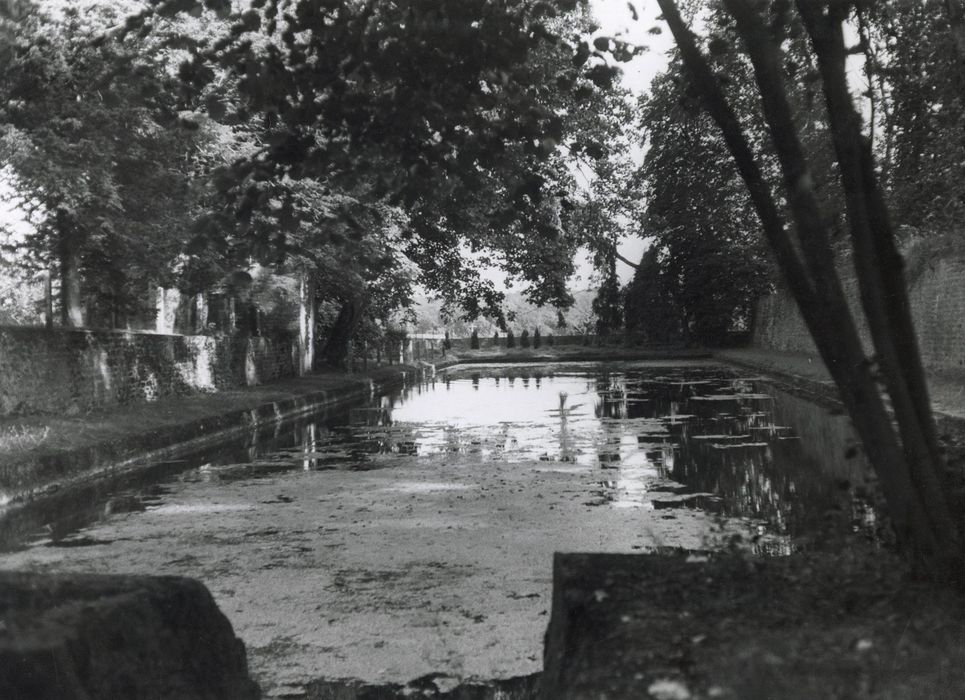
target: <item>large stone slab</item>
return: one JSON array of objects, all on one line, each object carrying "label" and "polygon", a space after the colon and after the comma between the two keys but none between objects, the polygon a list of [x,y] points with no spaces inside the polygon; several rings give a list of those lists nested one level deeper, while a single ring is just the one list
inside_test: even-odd
[{"label": "large stone slab", "polygon": [[0,698],[7,700],[134,700],[143,699],[211,700],[220,699],[245,700],[259,698],[258,687],[248,676],[244,645],[237,639],[227,618],[221,613],[205,586],[190,578],[0,572]]},{"label": "large stone slab", "polygon": [[815,698],[965,698],[965,607],[961,596],[907,580],[896,561],[881,552],[866,553],[759,560],[728,557],[716,560],[690,556],[591,554],[557,554],[554,564],[553,610],[546,640],[542,698],[555,700],[682,700],[705,698],[808,700]]}]

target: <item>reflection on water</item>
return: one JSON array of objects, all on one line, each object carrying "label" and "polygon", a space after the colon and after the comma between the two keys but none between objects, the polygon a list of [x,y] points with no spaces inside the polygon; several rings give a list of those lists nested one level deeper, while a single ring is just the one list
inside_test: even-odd
[{"label": "reflection on water", "polygon": [[[834,532],[876,532],[875,514],[864,496],[868,470],[844,418],[762,381],[744,378],[725,368],[710,366],[558,366],[552,368],[496,367],[457,371],[376,399],[340,415],[306,419],[251,435],[246,442],[200,455],[180,468],[182,481],[234,481],[298,470],[362,470],[391,468],[400,455],[456,461],[468,469],[485,469],[487,462],[531,462],[551,470],[577,470],[598,476],[596,489],[586,495],[586,505],[611,508],[640,508],[671,519],[676,508],[697,509],[744,521],[758,551],[781,553]],[[164,487],[134,488],[129,484],[88,501],[79,514],[64,506],[64,516],[49,528],[54,541],[94,518],[157,507]]]},{"label": "reflection on water", "polygon": [[[599,489],[587,495],[587,504],[655,510],[693,508],[753,521],[758,536],[757,549],[782,552],[805,538],[860,530],[873,537],[878,523],[865,495],[869,472],[845,418],[760,380],[744,378],[725,368],[683,367],[542,370],[522,367],[453,372],[443,380],[425,383],[380,399],[377,404],[354,410],[348,423],[327,428],[310,427],[312,439],[302,444],[303,466],[313,469],[338,468],[367,469],[391,466],[391,454],[433,456],[458,453],[481,462],[535,460],[599,472]],[[286,459],[296,455],[283,451],[275,455]]]}]

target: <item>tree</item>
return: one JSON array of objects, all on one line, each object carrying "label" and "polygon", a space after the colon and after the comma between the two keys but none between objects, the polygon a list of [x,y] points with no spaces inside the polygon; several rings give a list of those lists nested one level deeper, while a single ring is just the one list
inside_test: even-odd
[{"label": "tree", "polygon": [[626,290],[624,310],[627,330],[633,333],[639,333],[647,343],[673,343],[682,341],[685,337],[682,320],[683,316],[677,307],[675,292],[675,282],[660,263],[659,258],[661,251],[657,246],[651,246],[644,254],[634,275]]},{"label": "tree", "polygon": [[540,332],[538,327],[534,329],[533,338],[533,348],[536,349],[540,348],[542,343]]},{"label": "tree", "polygon": [[530,335],[528,329],[524,329],[521,334],[520,339],[520,347],[525,348],[529,348],[531,344]]},{"label": "tree", "polygon": [[857,15],[865,54],[869,93],[876,109],[870,126],[882,172],[882,185],[887,189],[896,224],[927,230],[932,237],[945,229],[959,232],[965,211],[965,199],[958,184],[964,174],[962,164],[965,157],[965,102],[962,98],[965,82],[962,69],[961,26],[961,2],[917,3],[883,2],[861,4]]},{"label": "tree", "polygon": [[597,335],[603,337],[619,330],[623,324],[623,301],[618,280],[615,271],[615,267],[612,262],[592,303],[592,308],[596,318],[595,329]]},{"label": "tree", "polygon": [[[479,274],[474,262],[498,261],[508,273],[522,280],[530,300],[565,307],[573,302],[566,287],[574,251],[587,240],[586,231],[568,220],[576,187],[569,163],[608,158],[606,143],[619,124],[608,116],[617,71],[579,35],[588,21],[576,0],[553,4],[540,2],[496,3],[486,0],[451,3],[422,0],[401,4],[372,2],[319,4],[306,0],[285,3],[264,0],[231,15],[232,29],[212,42],[192,42],[180,76],[195,91],[210,91],[215,78],[237,86],[238,99],[226,101],[215,92],[208,92],[208,114],[222,120],[263,124],[260,150],[218,173],[220,188],[226,196],[225,219],[237,218],[245,229],[260,214],[278,225],[243,234],[273,241],[267,229],[287,231],[298,227],[298,207],[289,203],[288,183],[308,179],[369,204],[382,203],[400,208],[408,218],[403,253],[418,266],[419,283],[462,305],[468,319],[486,313],[501,320],[501,294]],[[221,0],[161,0],[127,21],[121,33],[145,32],[163,16],[206,8],[228,15],[231,7]],[[619,42],[607,43],[626,61],[634,52]]]},{"label": "tree", "polygon": [[27,239],[25,252],[38,266],[58,268],[63,323],[84,325],[84,306],[100,310],[108,325],[153,305],[154,286],[170,283],[197,209],[192,180],[194,154],[205,133],[178,127],[177,81],[169,75],[162,53],[109,41],[95,46],[92,39],[118,18],[118,10],[94,5],[83,13],[67,7],[59,20],[35,11],[16,25],[11,59],[0,77],[4,108],[0,109],[0,153],[19,200],[38,227]]},{"label": "tree", "polygon": [[[822,357],[834,379],[866,451],[879,476],[899,542],[906,548],[916,565],[935,580],[965,586],[965,556],[958,522],[952,515],[945,490],[944,472],[916,337],[910,315],[902,265],[879,181],[871,145],[862,131],[862,121],[850,93],[844,65],[848,54],[843,28],[852,3],[797,0],[793,9],[790,2],[760,3],[749,0],[725,0],[754,71],[761,108],[783,176],[785,196],[795,227],[788,227],[737,116],[696,37],[685,24],[674,0],[657,0],[703,104],[720,129],[748,190],[768,241]],[[818,199],[806,152],[790,106],[779,40],[800,26],[811,41],[813,64],[826,102],[827,127],[832,137],[864,312],[875,348],[874,360],[866,357],[834,266],[830,227]],[[894,412],[894,424],[878,387],[879,371]],[[718,44],[716,50],[734,50]]]},{"label": "tree", "polygon": [[471,334],[470,341],[470,348],[476,350],[480,349],[480,344],[478,332],[475,328]]},{"label": "tree", "polygon": [[[680,62],[673,62],[667,72],[656,79],[641,106],[640,121],[650,147],[636,177],[642,181],[642,196],[646,203],[647,234],[655,239],[646,262],[648,280],[639,272],[627,293],[650,295],[650,299],[634,301],[638,312],[647,315],[650,335],[663,340],[679,339],[713,346],[723,342],[729,330],[748,327],[755,301],[770,288],[768,261],[760,231],[747,223],[754,220],[752,204],[722,140],[714,137],[714,125],[691,94]],[[733,79],[729,86],[736,92],[738,81]]]}]

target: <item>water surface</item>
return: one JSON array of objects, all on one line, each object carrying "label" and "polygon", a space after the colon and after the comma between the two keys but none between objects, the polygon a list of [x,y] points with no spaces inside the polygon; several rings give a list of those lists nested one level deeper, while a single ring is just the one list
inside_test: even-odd
[{"label": "water surface", "polygon": [[801,547],[827,546],[850,536],[874,537],[877,528],[864,461],[844,418],[762,381],[721,366],[702,364],[623,363],[615,365],[501,366],[464,368],[405,388],[334,415],[291,422],[145,472],[148,480],[99,485],[80,506],[68,500],[0,560],[0,567],[58,571],[136,572],[188,575],[204,580],[248,647],[253,672],[266,689],[282,692],[327,678],[355,679],[367,683],[398,684],[437,673],[456,680],[524,677],[539,670],[550,596],[552,554],[556,551],[639,552],[683,548],[701,556],[708,550],[739,546],[750,554],[782,555]]}]

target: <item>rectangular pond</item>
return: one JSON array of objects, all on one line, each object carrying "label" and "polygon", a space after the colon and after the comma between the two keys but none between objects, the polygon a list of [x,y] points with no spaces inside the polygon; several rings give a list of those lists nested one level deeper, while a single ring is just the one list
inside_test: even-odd
[{"label": "rectangular pond", "polygon": [[325,697],[335,680],[379,687],[426,684],[443,689],[474,681],[526,677],[539,671],[550,597],[552,555],[556,551],[650,552],[683,549],[700,558],[713,549],[740,548],[750,556],[784,555],[798,548],[839,546],[851,537],[876,538],[880,530],[866,464],[844,417],[766,381],[720,365],[681,362],[463,367],[332,415],[282,424],[186,459],[147,468],[138,479],[101,485],[75,499],[62,498],[22,534],[8,538],[0,569],[187,575],[205,582],[247,646],[253,675],[273,696]]}]

